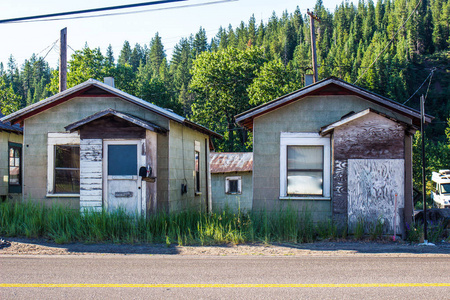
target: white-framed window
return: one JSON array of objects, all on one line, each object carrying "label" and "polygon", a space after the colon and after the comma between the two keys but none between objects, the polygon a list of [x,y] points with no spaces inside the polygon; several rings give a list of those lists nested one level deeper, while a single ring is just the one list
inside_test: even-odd
[{"label": "white-framed window", "polygon": [[322,137],[316,133],[292,133],[282,132],[280,135],[280,199],[330,199],[331,175],[331,146],[329,137]]},{"label": "white-framed window", "polygon": [[241,176],[230,176],[225,178],[225,193],[228,194],[241,194],[242,192],[242,181]]},{"label": "white-framed window", "polygon": [[80,192],[80,139],[79,135],[76,131],[75,133],[48,133],[48,140],[47,144],[48,148],[47,183],[47,197],[78,197]]}]

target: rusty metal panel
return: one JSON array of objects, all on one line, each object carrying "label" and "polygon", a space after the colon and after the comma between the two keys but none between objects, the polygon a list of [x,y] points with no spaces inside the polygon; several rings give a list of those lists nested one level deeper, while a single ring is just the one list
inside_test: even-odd
[{"label": "rusty metal panel", "polygon": [[253,153],[251,152],[232,153],[228,152],[220,153],[214,153],[216,152],[210,154],[210,165],[211,173],[218,173],[241,172],[251,172],[253,169]]}]

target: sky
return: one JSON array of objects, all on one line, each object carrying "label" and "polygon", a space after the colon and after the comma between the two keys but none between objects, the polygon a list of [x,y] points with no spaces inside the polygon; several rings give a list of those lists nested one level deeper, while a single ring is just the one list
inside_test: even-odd
[{"label": "sky", "polygon": [[[169,59],[173,49],[180,39],[196,33],[201,26],[205,29],[209,40],[216,35],[220,26],[227,28],[230,23],[234,29],[243,21],[247,23],[250,17],[254,15],[258,24],[262,21],[266,23],[274,11],[278,17],[286,10],[292,14],[298,5],[303,15],[307,9],[312,10],[317,0],[189,0],[170,4],[148,6],[137,8],[62,17],[83,17],[83,18],[49,21],[10,23],[0,24],[0,60],[6,68],[9,57],[13,55],[19,66],[34,53],[45,58],[53,69],[57,67],[59,55],[59,42],[55,43],[59,38],[61,29],[67,27],[68,60],[74,51],[82,49],[86,43],[91,48],[99,47],[104,55],[109,44],[111,44],[116,60],[125,40],[129,42],[132,47],[138,42],[141,46],[148,44],[158,31]],[[72,1],[62,0],[0,0],[0,20],[38,15],[121,5],[148,2],[149,0],[81,0]],[[331,11],[343,0],[323,0],[324,6]],[[86,18],[88,16],[114,13],[131,13],[118,15]]]}]

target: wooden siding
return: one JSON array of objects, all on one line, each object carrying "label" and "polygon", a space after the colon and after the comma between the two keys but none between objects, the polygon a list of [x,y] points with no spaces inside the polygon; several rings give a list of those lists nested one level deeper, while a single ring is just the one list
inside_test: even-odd
[{"label": "wooden siding", "polygon": [[146,163],[148,165],[152,168],[152,172],[151,177],[155,177],[155,181],[151,182],[152,181],[146,182],[144,180],[142,189],[145,191],[145,197],[142,198],[145,199],[146,203],[147,210],[149,214],[153,214],[157,212],[157,179],[158,181],[157,174],[158,167],[157,160],[157,133],[147,130],[146,133],[145,149]]},{"label": "wooden siding", "polygon": [[333,212],[333,217],[336,222],[340,224],[346,224],[347,220],[348,200],[347,198],[348,194],[347,186],[348,188],[348,160],[335,160],[334,163],[333,188],[332,208]]},{"label": "wooden siding", "polygon": [[112,116],[108,116],[101,119],[95,120],[83,126],[80,131],[80,137],[83,139],[96,139],[100,138],[105,139],[123,138],[132,139],[140,139],[145,138],[146,134],[146,130],[139,126],[133,124],[125,120]]},{"label": "wooden siding", "polygon": [[374,113],[370,114],[362,118],[346,124],[335,130],[334,140],[335,150],[335,160],[345,159],[366,158],[381,159],[388,158],[392,159],[397,158],[404,158],[404,132],[405,128],[401,125],[395,122]]},{"label": "wooden siding", "polygon": [[96,211],[102,211],[102,139],[81,139],[80,144],[80,210],[88,209],[92,209]]},{"label": "wooden siding", "polygon": [[[398,193],[398,204],[397,227],[401,222],[404,205],[405,179],[405,141],[405,127],[398,123],[375,113],[370,113],[360,118],[334,129],[333,139],[334,149],[333,200],[333,219],[342,224],[348,224],[351,233],[354,229],[360,217],[366,222],[366,233],[369,229],[368,225],[374,224],[379,217],[385,219],[384,229],[388,232],[393,233],[393,204],[394,194]],[[399,226],[396,232],[401,233]]]}]

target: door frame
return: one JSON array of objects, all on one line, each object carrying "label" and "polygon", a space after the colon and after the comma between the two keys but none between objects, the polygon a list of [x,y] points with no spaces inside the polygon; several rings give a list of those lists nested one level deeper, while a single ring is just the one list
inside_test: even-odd
[{"label": "door frame", "polygon": [[136,168],[137,184],[137,206],[140,210],[141,215],[146,216],[146,202],[142,194],[142,179],[139,175],[139,170],[140,166],[145,166],[145,151],[142,146],[145,145],[145,139],[103,139],[103,163],[102,167],[103,189],[103,205],[105,210],[108,211],[108,145],[137,145],[137,164]]}]

